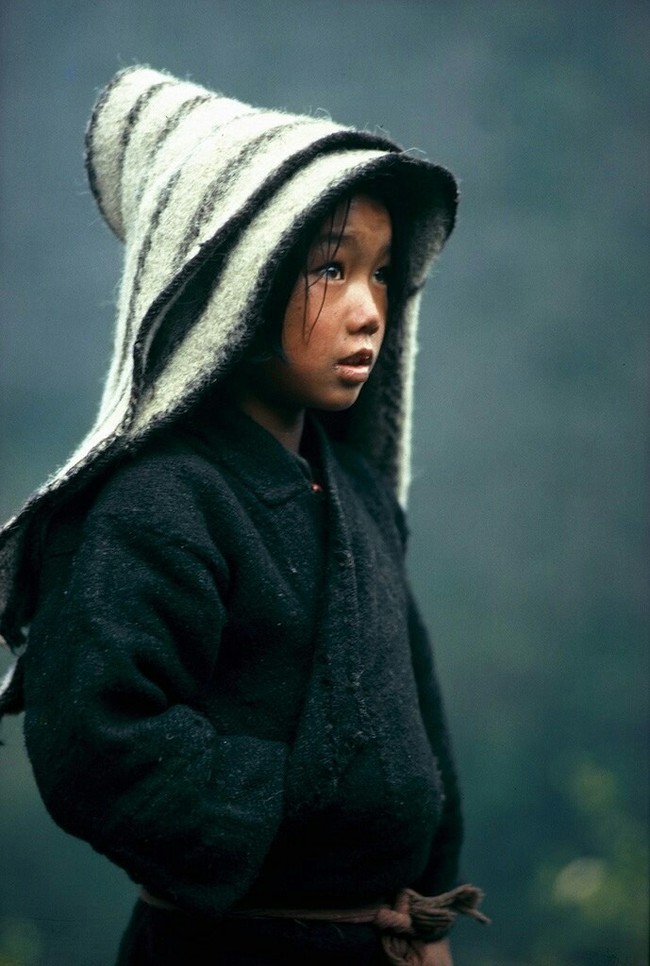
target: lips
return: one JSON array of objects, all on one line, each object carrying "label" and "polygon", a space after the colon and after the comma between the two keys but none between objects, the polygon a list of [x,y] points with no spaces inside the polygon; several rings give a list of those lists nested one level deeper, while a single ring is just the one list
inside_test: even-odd
[{"label": "lips", "polygon": [[370,374],[374,357],[372,350],[368,349],[362,349],[338,361],[335,367],[339,377],[345,384],[358,386],[366,381]]},{"label": "lips", "polygon": [[363,349],[339,361],[338,365],[343,366],[354,366],[367,367],[371,365],[373,358],[373,354],[371,350]]}]

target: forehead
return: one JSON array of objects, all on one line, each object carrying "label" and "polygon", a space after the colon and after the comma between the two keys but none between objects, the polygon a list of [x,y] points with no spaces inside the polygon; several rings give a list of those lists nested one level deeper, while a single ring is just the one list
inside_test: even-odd
[{"label": "forehead", "polygon": [[319,246],[335,244],[339,246],[369,240],[382,244],[389,244],[392,233],[391,217],[387,208],[381,201],[368,195],[360,193],[341,201],[323,221],[314,240],[314,244]]}]

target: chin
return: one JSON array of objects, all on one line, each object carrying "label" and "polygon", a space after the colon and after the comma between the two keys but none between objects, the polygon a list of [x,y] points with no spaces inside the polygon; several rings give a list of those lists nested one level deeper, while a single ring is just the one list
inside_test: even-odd
[{"label": "chin", "polygon": [[324,412],[342,412],[351,408],[358,399],[359,394],[357,393],[353,398],[349,397],[339,400],[333,400],[325,401],[321,400],[313,403],[313,408],[317,409]]}]

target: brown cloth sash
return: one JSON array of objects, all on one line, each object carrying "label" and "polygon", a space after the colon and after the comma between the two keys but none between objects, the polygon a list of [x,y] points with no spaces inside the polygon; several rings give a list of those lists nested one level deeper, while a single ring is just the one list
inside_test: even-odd
[{"label": "brown cloth sash", "polygon": [[[459,915],[466,915],[486,925],[491,921],[477,908],[484,897],[482,891],[470,884],[464,884],[448,892],[432,897],[425,897],[410,889],[404,889],[399,893],[393,906],[384,903],[358,908],[337,909],[281,908],[248,908],[231,912],[229,916],[251,918],[276,918],[339,923],[371,923],[379,930],[384,953],[390,966],[417,966],[424,963],[423,945],[443,939]],[[142,889],[141,896],[144,901],[158,908],[177,909],[173,904],[154,896]]]}]

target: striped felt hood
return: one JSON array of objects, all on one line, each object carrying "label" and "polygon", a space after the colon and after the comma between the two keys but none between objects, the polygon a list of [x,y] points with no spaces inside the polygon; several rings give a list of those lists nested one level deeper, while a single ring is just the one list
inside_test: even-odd
[{"label": "striped felt hood", "polygon": [[[387,138],[341,126],[327,119],[259,109],[146,67],[132,67],[117,74],[98,99],[87,131],[87,169],[92,191],[106,221],[125,246],[124,268],[119,297],[114,353],[96,423],[68,462],[31,499],[0,535],[0,631],[12,646],[23,640],[18,628],[28,623],[33,607],[32,581],[25,565],[29,523],[45,517],[97,473],[160,426],[176,418],[231,369],[253,335],[277,269],[305,225],[330,208],[337,198],[374,179],[391,183],[408,231],[408,281],[396,322],[390,326],[374,371],[348,418],[346,436],[384,474],[404,501],[408,484],[412,380],[419,293],[432,262],[453,227],[457,195],[456,182],[447,170],[407,154]],[[176,311],[191,295],[196,278],[210,272],[210,291],[192,313]]]}]

